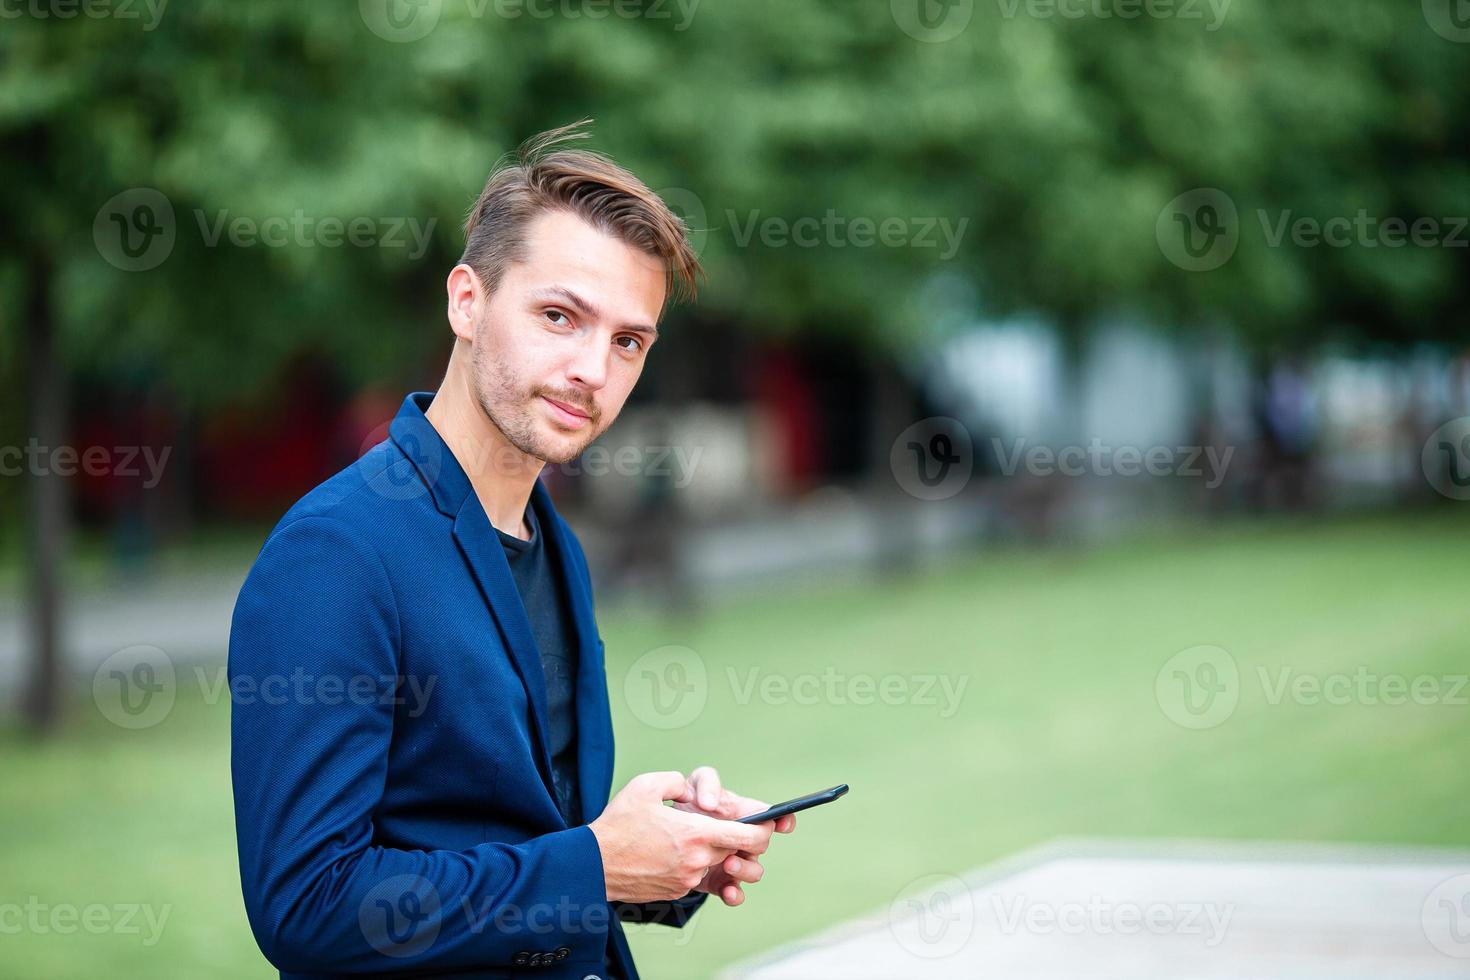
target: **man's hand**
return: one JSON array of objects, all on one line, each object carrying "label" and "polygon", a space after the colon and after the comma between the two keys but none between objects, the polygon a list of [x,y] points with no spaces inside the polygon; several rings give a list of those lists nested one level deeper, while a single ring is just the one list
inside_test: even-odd
[{"label": "man's hand", "polygon": [[[711,870],[735,854],[751,855],[740,859],[742,864],[766,851],[774,824],[744,825],[680,807],[696,799],[690,784],[679,772],[657,772],[638,775],[613,797],[601,815],[589,825],[601,851],[608,901],[643,902],[678,899],[702,884]],[[676,807],[663,806],[664,801],[675,801]]]},{"label": "man's hand", "polygon": [[[689,800],[674,803],[678,809],[731,821],[767,809],[770,804],[733,793],[723,788],[718,772],[710,766],[700,766],[690,774],[687,785]],[[764,871],[756,853],[739,851],[710,868],[696,890],[716,895],[728,906],[738,906],[745,900],[742,884],[760,881]],[[790,814],[775,820],[773,830],[782,833],[790,833],[795,829],[796,815]],[[774,822],[766,822],[757,826],[772,827]]]}]

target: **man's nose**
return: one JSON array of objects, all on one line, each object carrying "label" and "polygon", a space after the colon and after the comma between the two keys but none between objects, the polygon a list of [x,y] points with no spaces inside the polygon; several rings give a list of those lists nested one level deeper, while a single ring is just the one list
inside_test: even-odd
[{"label": "man's nose", "polygon": [[589,331],[587,338],[579,342],[571,360],[567,367],[567,376],[569,380],[595,391],[606,384],[610,346],[599,331]]}]

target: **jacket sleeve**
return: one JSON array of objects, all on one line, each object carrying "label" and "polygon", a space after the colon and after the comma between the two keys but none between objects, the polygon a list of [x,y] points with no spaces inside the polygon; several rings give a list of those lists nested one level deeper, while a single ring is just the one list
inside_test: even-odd
[{"label": "jacket sleeve", "polygon": [[232,774],[242,886],[250,925],[266,958],[281,971],[337,973],[506,966],[560,953],[559,958],[600,962],[606,947],[609,912],[599,845],[586,825],[512,844],[484,843],[465,850],[405,850],[373,844],[373,818],[384,788],[400,675],[398,610],[391,582],[376,550],[350,525],[331,517],[307,516],[281,527],[269,538],[241,590],[231,628],[228,670],[232,705]]}]

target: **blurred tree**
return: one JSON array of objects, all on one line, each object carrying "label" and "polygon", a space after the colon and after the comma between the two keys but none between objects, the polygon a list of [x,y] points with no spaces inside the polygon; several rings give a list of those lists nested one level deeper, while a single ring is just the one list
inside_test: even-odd
[{"label": "blurred tree", "polygon": [[[201,1],[127,7],[137,16],[85,16],[45,3],[10,11],[0,36],[0,216],[1,352],[27,382],[28,421],[6,432],[64,445],[67,382],[107,376],[120,359],[145,367],[183,408],[242,401],[268,412],[280,364],[306,348],[327,356],[349,380],[383,379],[447,344],[437,321],[439,280],[461,246],[456,226],[495,157],[535,130],[596,116],[598,145],[638,172],[690,218],[711,272],[698,321],[772,332],[817,330],[881,351],[902,352],[942,329],[947,318],[924,283],[939,272],[965,281],[989,310],[1041,310],[1081,331],[1098,312],[1137,311],[1163,323],[1228,325],[1253,343],[1298,345],[1341,334],[1392,340],[1464,336],[1467,248],[1271,245],[1282,217],[1444,219],[1470,215],[1470,47],[1438,34],[1420,5],[1341,0],[1281,4],[1176,3],[1173,16],[1118,16],[1128,4],[1004,1],[941,8],[972,19],[948,41],[920,41],[901,4],[875,0],[601,3],[557,0],[366,0],[353,4]],[[39,726],[55,716],[57,574],[67,508],[54,475],[30,479],[37,679],[28,710]],[[1161,239],[1171,201],[1194,188],[1214,188],[1236,211],[1235,254],[1207,272],[1171,263]],[[399,220],[399,247],[329,245],[328,220],[370,219],[379,235]],[[290,226],[279,247],[232,236],[237,219]],[[408,223],[434,227],[419,255]],[[888,219],[899,245],[876,240]]]},{"label": "blurred tree", "polygon": [[[26,351],[24,436],[47,448],[67,445],[66,385],[76,377],[105,377],[120,361],[143,366],[185,406],[244,400],[267,411],[278,366],[304,348],[327,351],[357,381],[421,355],[433,335],[410,324],[432,306],[430,287],[439,275],[406,255],[418,245],[412,230],[435,235],[422,244],[441,263],[454,231],[436,224],[472,199],[498,136],[466,125],[450,91],[471,75],[492,79],[508,62],[471,66],[469,49],[391,44],[369,34],[355,12],[323,5],[210,3],[165,10],[155,29],[115,17],[11,15],[0,38],[0,146],[7,178],[0,187],[0,231],[5,237],[0,280],[19,287],[4,297],[3,321],[26,327],[4,348]],[[45,464],[28,472],[33,666],[25,713],[38,730],[55,724],[58,708],[60,567],[66,536],[65,480]],[[343,245],[354,220],[365,220],[375,248]]]}]

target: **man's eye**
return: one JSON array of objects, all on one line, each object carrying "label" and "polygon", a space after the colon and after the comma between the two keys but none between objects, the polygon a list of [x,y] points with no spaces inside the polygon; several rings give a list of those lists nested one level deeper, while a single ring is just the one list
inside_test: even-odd
[{"label": "man's eye", "polygon": [[568,318],[559,310],[554,309],[546,311],[545,315],[549,321],[558,326],[566,324],[570,322]]},{"label": "man's eye", "polygon": [[625,335],[616,339],[619,341],[630,341],[633,346],[625,346],[623,349],[630,351],[637,351],[642,349],[642,341],[637,337]]}]

